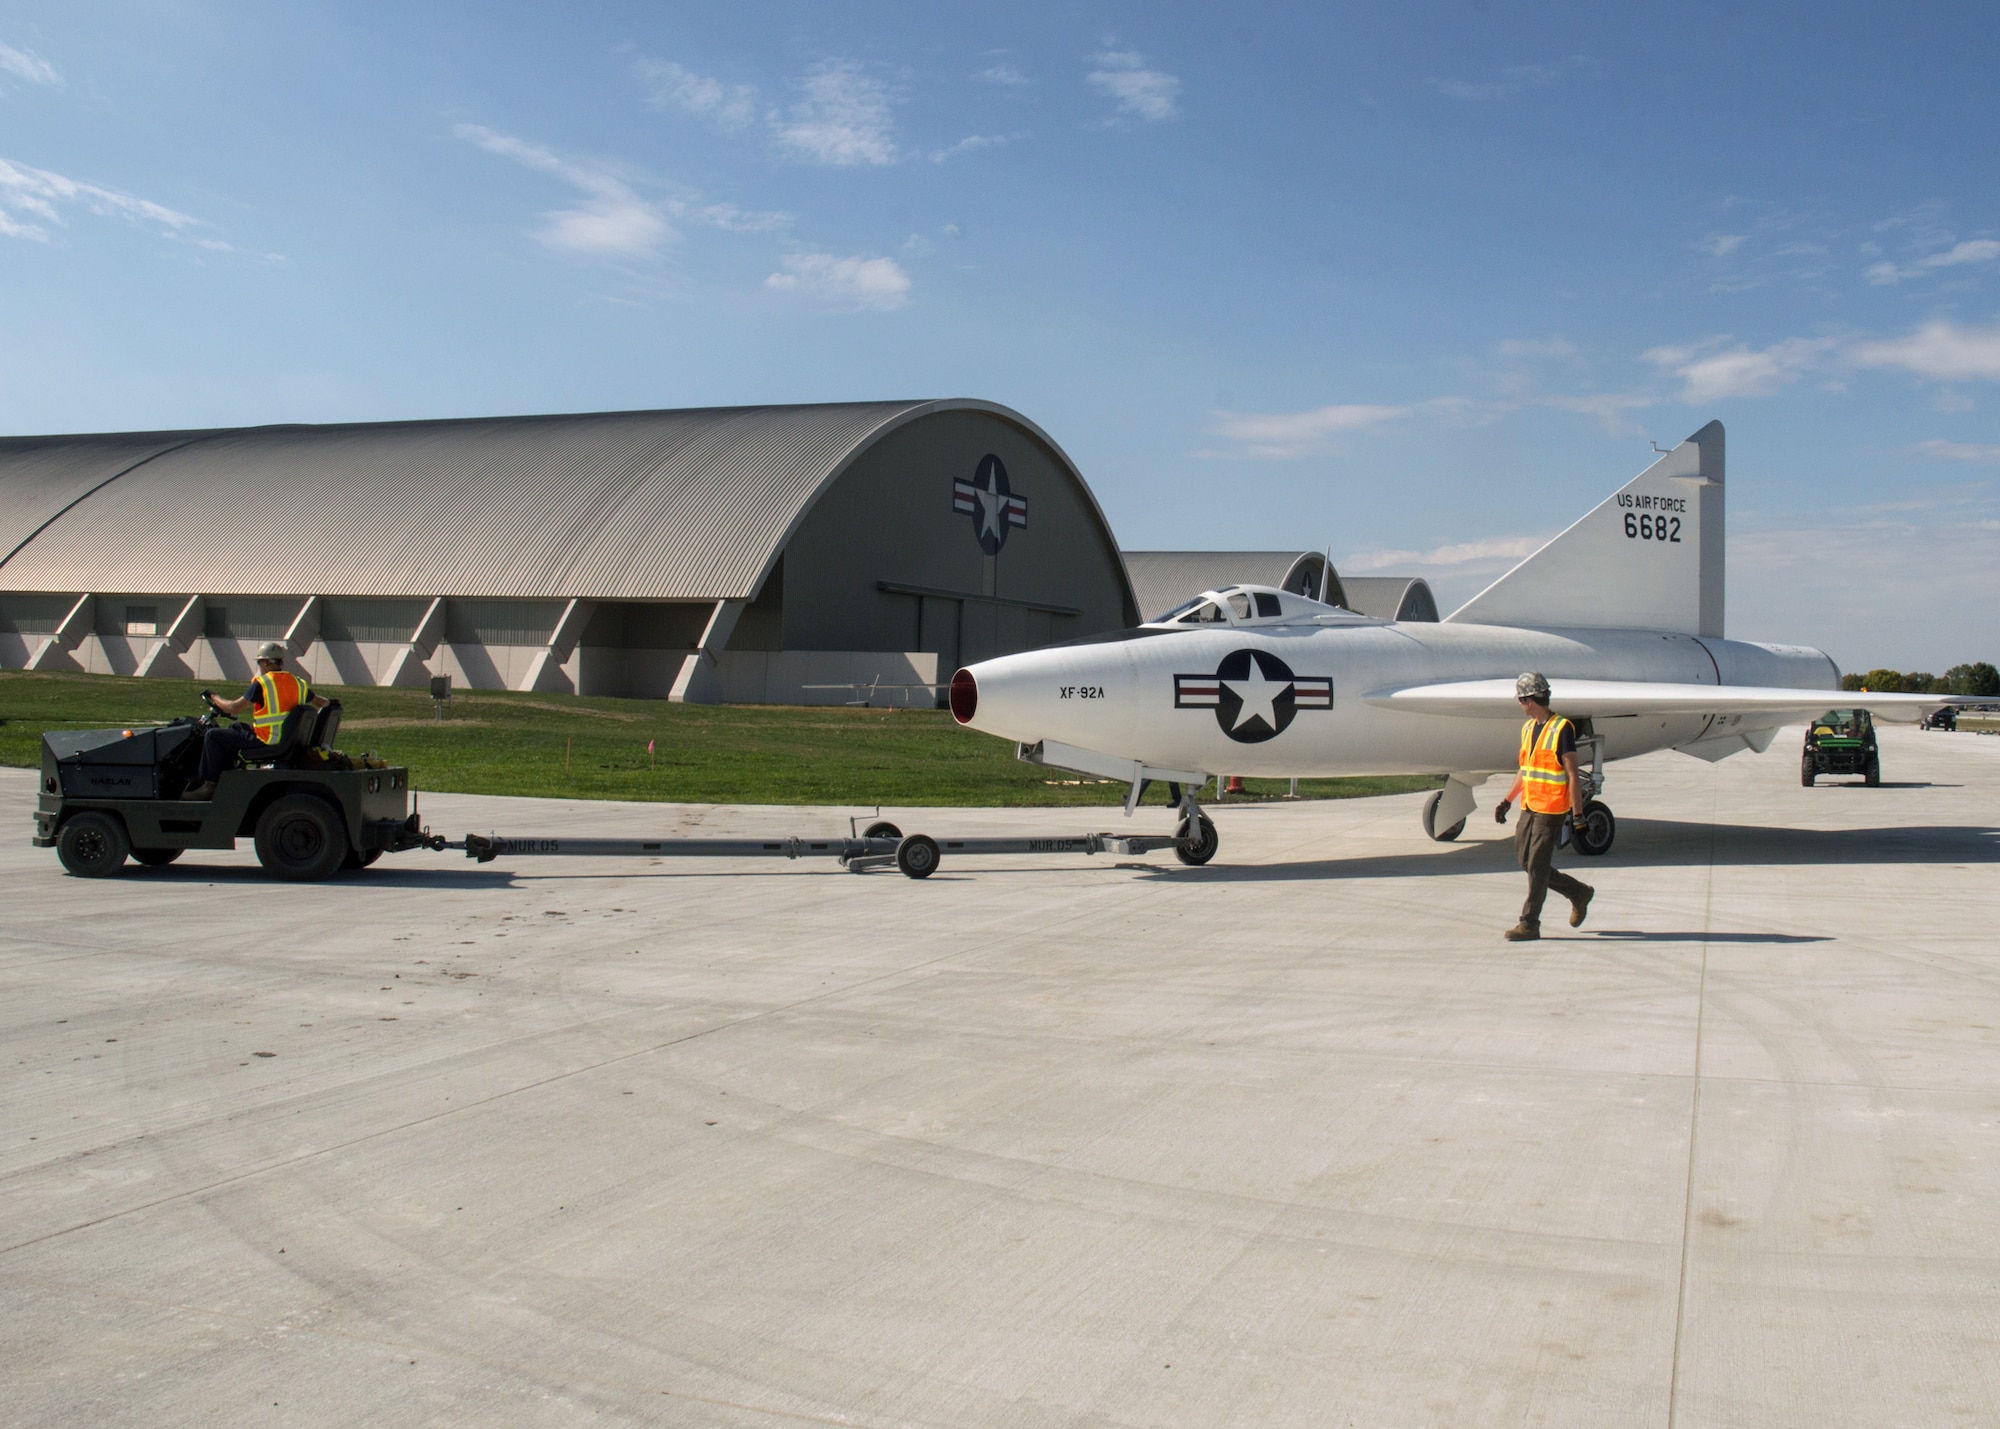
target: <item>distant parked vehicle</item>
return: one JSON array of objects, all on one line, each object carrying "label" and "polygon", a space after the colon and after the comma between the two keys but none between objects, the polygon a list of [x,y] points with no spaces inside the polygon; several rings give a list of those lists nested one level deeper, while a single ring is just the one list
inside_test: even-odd
[{"label": "distant parked vehicle", "polygon": [[1880,783],[1879,754],[1875,729],[1868,711],[1860,709],[1837,709],[1826,712],[1808,726],[1802,758],[1801,784],[1812,788],[1818,775],[1860,775],[1869,787]]},{"label": "distant parked vehicle", "polygon": [[1956,731],[1958,721],[1958,713],[1956,709],[1948,706],[1936,711],[1922,722],[1921,728],[1935,730]]}]

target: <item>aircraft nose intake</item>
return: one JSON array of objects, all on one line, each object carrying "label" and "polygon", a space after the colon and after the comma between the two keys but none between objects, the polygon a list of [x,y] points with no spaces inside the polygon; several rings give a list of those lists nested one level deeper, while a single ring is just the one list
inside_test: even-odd
[{"label": "aircraft nose intake", "polygon": [[976,714],[978,703],[978,691],[977,682],[970,669],[960,668],[952,678],[949,689],[949,706],[954,719],[961,725],[970,724]]}]

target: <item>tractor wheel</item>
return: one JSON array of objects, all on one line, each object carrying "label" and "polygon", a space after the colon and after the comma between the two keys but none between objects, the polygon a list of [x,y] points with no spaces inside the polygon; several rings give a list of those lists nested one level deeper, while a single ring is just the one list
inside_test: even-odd
[{"label": "tractor wheel", "polygon": [[104,877],[119,872],[130,850],[129,840],[121,820],[101,811],[87,810],[78,814],[65,823],[58,837],[58,856],[64,867],[73,875],[81,877]]},{"label": "tractor wheel", "polygon": [[287,881],[320,881],[332,876],[341,866],[350,848],[340,814],[322,799],[309,794],[292,794],[276,800],[260,815],[255,832],[254,844],[259,862],[273,875]]},{"label": "tractor wheel", "polygon": [[1438,790],[1429,796],[1422,808],[1422,824],[1427,835],[1435,841],[1447,842],[1456,840],[1463,831],[1467,819],[1462,818],[1447,828],[1441,830],[1435,827],[1436,814],[1442,800],[1444,790]]},{"label": "tractor wheel", "polygon": [[1868,754],[1864,768],[1864,782],[1867,787],[1874,787],[1879,786],[1880,782],[1879,752],[1872,751]]},{"label": "tractor wheel", "polygon": [[1802,756],[1801,771],[1801,786],[1810,788],[1814,786],[1817,771],[1816,760],[1809,750]]},{"label": "tractor wheel", "polygon": [[377,847],[364,850],[350,848],[341,865],[343,869],[354,871],[362,870],[370,866],[380,858],[383,850]]},{"label": "tractor wheel", "polygon": [[1182,839],[1174,845],[1176,857],[1185,865],[1200,866],[1207,864],[1215,855],[1219,848],[1219,834],[1212,820],[1205,815],[1199,815],[1195,837]]},{"label": "tractor wheel", "polygon": [[159,867],[169,865],[179,858],[184,851],[180,848],[134,848],[131,852],[132,858],[141,865],[151,867]]},{"label": "tractor wheel", "polygon": [[1616,822],[1611,810],[1601,802],[1593,800],[1586,804],[1582,821],[1573,821],[1572,842],[1579,855],[1597,857],[1607,854],[1615,840]]},{"label": "tractor wheel", "polygon": [[896,850],[897,868],[908,877],[914,879],[924,879],[931,875],[939,865],[941,854],[937,841],[920,833],[904,837]]},{"label": "tractor wheel", "polygon": [[879,821],[870,825],[864,830],[863,837],[869,839],[900,839],[902,835],[899,827],[890,821]]}]

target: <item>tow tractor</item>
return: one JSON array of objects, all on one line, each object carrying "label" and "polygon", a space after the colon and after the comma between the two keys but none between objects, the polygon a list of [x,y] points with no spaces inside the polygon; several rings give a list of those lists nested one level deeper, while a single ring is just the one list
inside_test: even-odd
[{"label": "tow tractor", "polygon": [[[800,858],[831,857],[854,873],[893,867],[914,880],[931,876],[945,857],[1107,853],[1130,856],[1171,848],[1186,865],[1207,864],[1219,846],[1214,824],[1200,810],[1192,788],[1171,787],[1181,817],[1174,833],[938,838],[877,819],[864,830],[853,819],[848,837],[704,838],[587,838],[469,834],[461,841],[432,834],[413,809],[407,768],[345,756],[332,749],[342,716],[337,700],[322,709],[303,704],[288,714],[274,743],[250,750],[219,776],[212,798],[192,801],[179,797],[194,784],[204,735],[227,717],[214,711],[153,726],[45,733],[33,845],[55,848],[65,869],[80,877],[115,875],[129,859],[150,867],[171,864],[189,849],[229,850],[247,836],[264,868],[281,880],[316,881],[373,864],[384,852],[461,850],[478,863],[523,856]],[[1137,782],[1128,809],[1145,790]]]},{"label": "tow tractor", "polygon": [[238,838],[252,838],[261,865],[279,879],[320,881],[343,869],[364,869],[386,852],[446,847],[444,838],[428,834],[411,808],[408,770],[373,759],[353,760],[332,749],[342,716],[337,700],[322,708],[302,704],[288,713],[274,742],[242,754],[239,767],[223,771],[209,800],[186,800],[179,797],[195,780],[204,735],[226,717],[216,713],[183,717],[159,726],[44,733],[34,846],[55,848],[64,867],[75,876],[102,877],[118,872],[129,858],[149,867],[171,864],[189,849],[232,849]]}]

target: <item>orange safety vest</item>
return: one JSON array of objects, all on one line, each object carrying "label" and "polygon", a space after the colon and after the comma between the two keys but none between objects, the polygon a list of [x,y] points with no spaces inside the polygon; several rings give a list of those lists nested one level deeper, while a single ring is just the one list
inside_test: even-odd
[{"label": "orange safety vest", "polygon": [[258,674],[254,685],[262,697],[253,716],[253,729],[259,739],[268,744],[277,743],[285,716],[292,710],[310,698],[310,688],[306,681],[284,670]]},{"label": "orange safety vest", "polygon": [[1561,734],[1571,723],[1559,715],[1551,714],[1536,739],[1533,720],[1524,722],[1521,734],[1519,767],[1523,788],[1523,801],[1528,810],[1548,814],[1570,813],[1569,776],[1557,751]]}]

